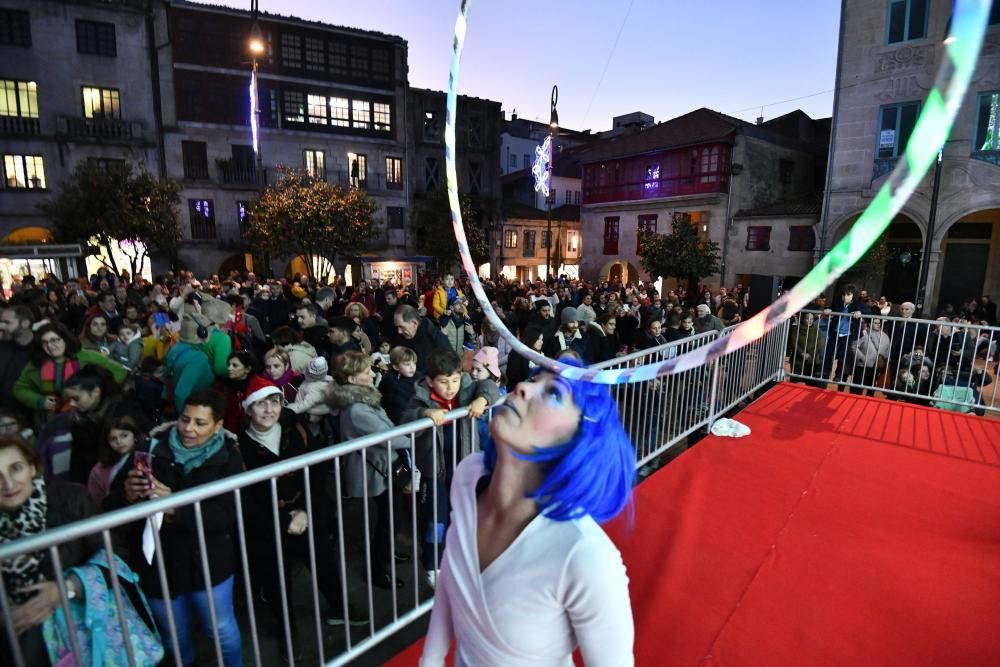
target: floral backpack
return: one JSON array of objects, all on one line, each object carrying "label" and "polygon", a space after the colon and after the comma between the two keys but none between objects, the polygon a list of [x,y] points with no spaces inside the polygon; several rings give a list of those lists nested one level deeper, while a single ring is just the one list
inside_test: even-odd
[{"label": "floral backpack", "polygon": [[[82,584],[84,592],[82,596],[69,601],[73,627],[80,651],[79,661],[74,654],[70,631],[62,606],[58,606],[55,611],[45,622],[42,629],[51,664],[58,667],[80,664],[95,667],[109,667],[130,664],[110,578],[111,574],[104,550],[94,554],[84,565],[69,569],[66,574],[75,574]],[[164,658],[164,649],[144,593],[139,588],[137,575],[116,555],[115,564],[122,595],[126,623],[136,665],[153,667]]]}]

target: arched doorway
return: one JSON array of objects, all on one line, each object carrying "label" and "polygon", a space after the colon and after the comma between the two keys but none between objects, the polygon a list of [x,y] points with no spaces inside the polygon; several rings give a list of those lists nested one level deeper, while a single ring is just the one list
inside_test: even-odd
[{"label": "arched doorway", "polygon": [[[336,271],[331,260],[325,257],[316,255],[312,257],[312,270],[311,275],[315,276],[320,282],[324,284],[332,282],[336,276]],[[288,266],[286,273],[289,277],[293,277],[299,274],[306,275],[310,274],[308,267],[308,259],[304,256],[300,255],[292,259]]]},{"label": "arched doorway", "polygon": [[221,279],[225,280],[233,271],[239,272],[248,271],[253,271],[253,263],[252,254],[246,253],[239,253],[228,256],[219,266],[217,273]]},{"label": "arched doorway", "polygon": [[1000,207],[978,211],[965,215],[950,225],[944,232],[938,282],[939,286],[937,304],[939,310],[949,303],[959,311],[966,300],[984,295],[995,296],[1000,286],[1000,215]]},{"label": "arched doorway", "polygon": [[638,281],[641,275],[640,271],[632,264],[624,260],[614,260],[602,266],[599,276],[600,281],[605,281],[612,282],[616,280],[625,285],[629,283]]},{"label": "arched doorway", "polygon": [[[838,281],[833,293],[839,294],[841,285],[850,283],[876,297],[884,295],[892,304],[916,300],[924,241],[922,227],[909,215],[901,213],[896,216],[882,235],[866,252]],[[840,242],[860,216],[860,212],[848,218],[836,228],[833,245]]]}]

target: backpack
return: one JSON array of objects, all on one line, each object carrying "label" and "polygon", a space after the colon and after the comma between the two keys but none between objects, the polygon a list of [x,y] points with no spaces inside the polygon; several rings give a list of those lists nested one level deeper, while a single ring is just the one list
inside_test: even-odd
[{"label": "backpack", "polygon": [[[103,550],[94,554],[84,565],[69,569],[66,574],[75,574],[83,586],[83,595],[69,601],[73,630],[81,655],[75,656],[68,623],[61,605],[54,612],[43,624],[42,631],[50,662],[54,667],[60,667],[78,664],[95,667],[107,667],[130,664],[110,578],[110,568]],[[145,596],[139,586],[139,577],[115,554],[115,566],[120,587],[129,638],[137,667],[157,665],[164,658],[164,648]]]}]

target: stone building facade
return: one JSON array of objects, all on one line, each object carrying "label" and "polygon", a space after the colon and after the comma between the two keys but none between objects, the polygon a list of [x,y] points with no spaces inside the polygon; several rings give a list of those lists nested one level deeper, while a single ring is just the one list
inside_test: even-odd
[{"label": "stone building facade", "polygon": [[[292,167],[346,188],[362,188],[375,201],[378,236],[369,245],[366,255],[387,259],[407,255],[406,219],[409,196],[404,114],[407,85],[407,43],[400,37],[266,14],[259,16],[260,31],[267,50],[258,57],[258,87],[260,103],[259,144],[264,173],[258,175],[250,128],[251,16],[245,11],[176,0],[162,6],[157,18],[157,43],[161,45],[159,67],[163,90],[164,143],[169,177],[182,181],[184,188],[181,214],[184,239],[179,256],[183,265],[221,273],[252,267],[252,250],[245,241],[247,207],[265,181],[274,184],[282,167]],[[348,258],[330,257],[313,269],[321,276],[333,268],[339,277],[348,272]],[[270,269],[279,274],[306,271],[302,258],[274,262]]]},{"label": "stone building facade", "polygon": [[[840,239],[874,198],[909,141],[918,114],[930,91],[940,60],[953,4],[947,0],[845,0],[839,53],[829,192],[817,252],[817,257]],[[996,107],[1000,92],[1000,3],[993,4],[989,27],[973,80],[941,157],[937,209],[932,212],[933,168],[889,228],[890,254],[883,284],[866,286],[896,302],[917,298],[921,260],[927,262],[924,311],[932,314],[947,302],[959,306],[965,298],[1000,293],[1000,147],[986,138],[996,136]],[[929,253],[924,257],[929,235]]]},{"label": "stone building facade", "polygon": [[722,256],[721,274],[704,279],[709,286],[749,281],[750,274],[763,274],[792,282],[808,271],[819,209],[817,196],[825,167],[828,124],[797,111],[758,126],[703,108],[637,132],[625,133],[576,149],[583,168],[581,225],[583,237],[581,276],[587,279],[632,282],[649,277],[641,267],[638,248],[640,234],[669,233],[675,214],[687,214],[702,240],[718,242]]},{"label": "stone building facade", "polygon": [[[0,187],[0,245],[44,244],[52,240],[51,224],[37,206],[48,200],[81,161],[94,161],[103,167],[127,162],[135,169],[161,176],[162,170],[154,72],[150,66],[151,16],[147,14],[145,0],[123,0],[112,5],[97,2],[44,0],[31,2],[0,0],[0,113],[0,169],[4,175]],[[0,260],[0,278],[7,284],[13,271],[50,271],[73,276],[84,267],[74,261],[46,261],[44,252],[35,261],[19,257],[17,251],[7,250]]]}]

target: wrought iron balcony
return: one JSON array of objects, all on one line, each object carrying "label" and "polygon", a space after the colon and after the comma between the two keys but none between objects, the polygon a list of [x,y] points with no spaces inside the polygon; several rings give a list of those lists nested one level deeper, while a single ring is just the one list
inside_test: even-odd
[{"label": "wrought iron balcony", "polygon": [[[259,184],[257,172],[255,165],[232,161],[233,160],[218,160],[216,164],[218,169],[220,183],[225,186],[233,186],[245,189],[256,189]],[[266,168],[263,175],[265,183],[266,181]]]},{"label": "wrought iron balcony", "polygon": [[28,118],[16,116],[0,116],[0,135],[15,136],[35,136],[40,134],[40,123],[38,118]]},{"label": "wrought iron balcony", "polygon": [[74,139],[86,139],[129,142],[141,140],[144,136],[143,122],[137,121],[129,121],[112,118],[88,118],[65,116],[57,116],[57,135]]}]

